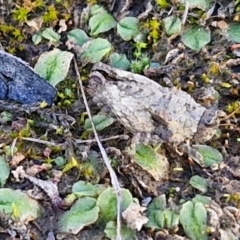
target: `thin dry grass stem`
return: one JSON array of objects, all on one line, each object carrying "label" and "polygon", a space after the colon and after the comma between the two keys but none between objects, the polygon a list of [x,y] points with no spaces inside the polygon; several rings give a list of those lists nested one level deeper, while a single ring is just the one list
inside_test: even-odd
[{"label": "thin dry grass stem", "polygon": [[93,132],[99,148],[102,156],[110,175],[112,185],[115,191],[116,196],[117,200],[117,235],[116,239],[118,240],[122,240],[121,233],[121,214],[122,196],[120,186],[116,174],[113,169],[110,163],[110,161],[107,155],[105,150],[102,145],[99,138],[94,125],[89,107],[87,101],[85,93],[83,87],[77,63],[75,58],[73,59],[74,63],[74,66],[77,77],[79,84],[84,103],[87,111],[88,116],[92,126]]},{"label": "thin dry grass stem", "polygon": [[[115,136],[114,136],[106,138],[101,138],[100,140],[101,142],[114,140],[115,139],[124,139],[129,136],[125,135],[117,135]],[[80,144],[85,143],[89,143],[96,142],[96,139],[80,140],[82,139],[75,139],[75,143]]]},{"label": "thin dry grass stem", "polygon": [[51,146],[61,146],[61,144],[56,144],[56,143],[44,140],[37,139],[28,137],[21,137],[21,140],[29,141],[38,143]]},{"label": "thin dry grass stem", "polygon": [[240,111],[240,104],[235,110],[221,120],[222,121],[227,120],[233,117],[236,117],[234,115]]},{"label": "thin dry grass stem", "polygon": [[226,126],[230,127],[234,127],[234,128],[238,126],[235,124],[233,124],[229,122],[225,123],[219,124],[219,127],[222,127]]},{"label": "thin dry grass stem", "polygon": [[12,143],[10,149],[11,153],[11,157],[15,156],[14,155],[14,149],[16,145],[17,141],[18,138],[15,138]]},{"label": "thin dry grass stem", "polygon": [[29,137],[18,137],[14,139],[11,145],[10,152],[11,150],[11,155],[13,158],[14,154],[14,149],[16,145],[18,139],[26,141],[34,142],[46,145],[53,146],[61,146],[61,144],[57,144],[49,141],[42,140]]},{"label": "thin dry grass stem", "polygon": [[189,2],[186,1],[185,5],[185,9],[182,17],[182,25],[185,25],[187,18],[187,16],[189,8]]}]

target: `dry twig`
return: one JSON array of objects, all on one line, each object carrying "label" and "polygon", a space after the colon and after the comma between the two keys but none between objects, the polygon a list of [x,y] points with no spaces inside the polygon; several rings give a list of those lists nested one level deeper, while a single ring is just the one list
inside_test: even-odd
[{"label": "dry twig", "polygon": [[121,210],[122,196],[119,182],[118,181],[116,174],[113,169],[110,163],[110,161],[107,155],[105,150],[102,145],[98,136],[96,129],[92,120],[91,112],[90,111],[87,101],[85,93],[83,87],[77,63],[75,58],[73,59],[74,63],[74,66],[77,77],[84,102],[87,112],[89,119],[91,123],[94,134],[95,137],[102,156],[110,175],[112,185],[115,191],[117,200],[117,226],[117,235],[116,239],[119,240],[123,239],[121,238],[121,234],[120,231],[121,229]]}]

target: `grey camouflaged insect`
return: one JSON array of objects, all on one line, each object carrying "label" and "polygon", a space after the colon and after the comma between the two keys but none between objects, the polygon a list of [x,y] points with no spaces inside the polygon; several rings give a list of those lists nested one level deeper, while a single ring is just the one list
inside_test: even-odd
[{"label": "grey camouflaged insect", "polygon": [[[113,68],[103,63],[98,63],[94,65],[89,85],[89,92],[93,97],[93,101],[100,106],[108,106],[116,117],[127,129],[133,133],[144,133],[156,135],[163,141],[177,147],[191,140],[195,142],[202,143],[211,139],[217,131],[221,116],[225,116],[223,112],[215,109],[207,109],[198,103],[187,93],[181,90],[174,88],[163,87],[149,78],[129,72]],[[105,77],[101,72],[105,73]]]}]

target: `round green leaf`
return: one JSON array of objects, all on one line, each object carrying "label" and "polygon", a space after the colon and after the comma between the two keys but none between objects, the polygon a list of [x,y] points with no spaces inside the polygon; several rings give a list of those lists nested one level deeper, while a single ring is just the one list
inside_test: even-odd
[{"label": "round green leaf", "polygon": [[170,228],[172,229],[179,225],[179,214],[176,214],[175,212],[168,209],[166,209],[163,211],[158,210],[150,213],[148,217],[149,219],[148,223],[145,226],[149,228],[154,229]]},{"label": "round green leaf", "polygon": [[157,153],[149,146],[142,144],[140,144],[136,146],[136,153],[134,157],[135,162],[145,170],[151,174],[157,182],[158,181],[168,179],[168,176],[169,164],[166,157]]},{"label": "round green leaf", "polygon": [[223,161],[223,157],[221,153],[216,149],[206,145],[193,145],[192,147],[202,155],[203,157],[204,166],[206,167],[210,167],[214,164],[218,164],[222,162]]},{"label": "round green leaf", "polygon": [[155,197],[148,207],[147,212],[147,216],[149,219],[145,226],[152,229],[160,229],[164,227],[164,211],[166,207],[167,203],[166,202],[166,197],[163,193],[161,196]]},{"label": "round green leaf", "polygon": [[37,34],[33,34],[32,39],[32,40],[34,44],[34,45],[38,45],[42,40],[42,35],[39,33],[35,33]]},{"label": "round green leaf", "polygon": [[79,29],[74,29],[70,31],[69,31],[67,35],[67,38],[75,43],[80,46],[81,46],[89,40],[89,38],[85,32],[83,30]]},{"label": "round green leaf", "polygon": [[[113,189],[109,187],[100,194],[97,200],[97,205],[98,205],[100,209],[100,213],[101,217],[105,222],[112,221],[116,220],[117,214],[117,203],[116,194],[115,194]],[[123,202],[122,203],[122,209],[123,211],[127,209],[127,208],[133,201],[132,195],[131,194],[129,190],[125,189],[121,189]]]},{"label": "round green leaf", "polygon": [[198,51],[200,51],[200,49],[211,41],[211,37],[210,30],[206,30],[202,27],[195,26],[187,30],[183,33],[181,37],[182,41],[185,45],[193,50]]},{"label": "round green leaf", "polygon": [[92,6],[91,5],[90,12],[91,16],[95,15],[100,14],[105,11],[106,11],[103,7],[97,4],[96,4]]},{"label": "round green leaf", "polygon": [[[94,116],[93,116],[92,120],[93,120],[94,125],[97,131],[100,131],[106,128],[111,125],[114,121],[114,118],[113,118],[109,116],[99,114]],[[86,119],[85,122],[84,126],[85,130],[90,131],[92,131],[92,127],[91,123],[89,119]]]},{"label": "round green leaf", "polygon": [[0,186],[3,187],[6,182],[6,181],[8,178],[10,173],[10,169],[8,164],[4,156],[0,156]]},{"label": "round green leaf", "polygon": [[207,192],[208,183],[207,180],[197,175],[196,175],[192,177],[191,176],[190,182],[189,182],[192,187],[197,189],[202,192],[205,193]]},{"label": "round green leaf", "polygon": [[97,221],[98,218],[99,208],[96,204],[96,200],[93,198],[88,197],[84,197],[76,201],[69,211],[65,212],[61,218],[59,222],[59,230],[63,232],[71,233],[76,234],[80,231],[85,227],[92,224]]},{"label": "round green leaf", "polygon": [[110,65],[113,67],[124,70],[127,70],[130,64],[130,62],[127,58],[125,54],[119,54],[115,52],[112,54],[111,54],[109,59],[110,61]]},{"label": "round green leaf", "polygon": [[198,8],[203,10],[204,11],[208,10],[210,7],[210,0],[181,0],[181,3],[185,5],[187,1],[189,3],[189,7],[190,9],[193,8]]},{"label": "round green leaf", "polygon": [[123,40],[128,41],[134,38],[139,32],[139,22],[137,18],[133,17],[124,17],[117,25],[117,33],[121,36]]},{"label": "round green leaf", "polygon": [[205,205],[210,204],[211,200],[211,198],[203,195],[196,194],[194,198],[192,198],[192,202],[194,203],[199,202],[203,203]]},{"label": "round green leaf", "polygon": [[100,13],[102,14],[97,14],[92,16],[89,21],[89,26],[91,30],[90,34],[93,36],[97,36],[100,33],[106,32],[115,27],[116,26],[116,22],[114,18],[108,13],[105,11],[104,11]]},{"label": "round green leaf", "polygon": [[189,201],[185,203],[184,203],[180,212],[180,221],[183,227],[185,233],[190,239],[195,240],[208,240],[206,232],[207,228],[206,222],[207,224],[207,212],[204,206],[201,202],[194,203],[190,201]]},{"label": "round green leaf", "polygon": [[[4,189],[0,189],[0,213],[12,215],[14,217],[18,219],[22,222],[28,222],[33,220],[37,218],[40,214],[40,207],[37,202],[24,193],[19,190],[14,190],[6,188],[2,188]],[[16,212],[18,216],[15,216]]]},{"label": "round green leaf", "polygon": [[39,75],[47,80],[50,84],[54,86],[58,84],[60,82],[64,80],[68,72],[73,55],[72,53],[66,51],[62,51],[57,48],[49,52],[47,52],[41,55],[36,64],[34,69]]},{"label": "round green leaf", "polygon": [[101,59],[111,51],[112,47],[110,43],[105,39],[99,38],[95,39],[94,39],[87,42],[82,46],[82,52],[80,56],[81,61],[85,64],[90,63],[95,63],[101,61]]},{"label": "round green leaf", "polygon": [[58,42],[60,39],[60,35],[51,28],[47,28],[42,32],[41,36],[46,39],[52,42]]},{"label": "round green leaf", "polygon": [[[117,226],[115,221],[111,221],[107,223],[105,228],[104,231],[106,235],[109,239],[116,239],[117,231]],[[123,224],[122,223],[121,230],[121,236],[122,240],[136,240],[135,231],[127,227]]]},{"label": "round green leaf", "polygon": [[4,123],[2,124],[9,122],[11,122],[13,119],[13,114],[9,112],[5,111],[4,111],[0,113],[0,123]]},{"label": "round green leaf", "polygon": [[227,35],[228,39],[236,43],[240,43],[240,24],[238,23],[230,23],[227,31]]},{"label": "round green leaf", "polygon": [[75,183],[74,183],[72,187],[72,192],[78,197],[88,196],[91,197],[95,197],[104,190],[103,186],[99,185],[93,185],[90,183],[83,181],[79,181]]},{"label": "round green leaf", "polygon": [[62,157],[63,156],[59,156],[53,159],[53,160],[55,164],[59,167],[64,167],[64,166],[67,162],[66,158]]},{"label": "round green leaf", "polygon": [[165,29],[166,34],[170,36],[178,33],[181,31],[181,21],[178,17],[172,16],[170,16],[163,19],[163,21],[164,31]]}]

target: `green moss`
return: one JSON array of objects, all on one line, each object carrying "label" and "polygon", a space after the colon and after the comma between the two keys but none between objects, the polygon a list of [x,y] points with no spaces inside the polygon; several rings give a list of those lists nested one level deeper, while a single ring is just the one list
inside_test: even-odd
[{"label": "green moss", "polygon": [[16,45],[16,41],[18,42],[22,42],[24,39],[24,37],[20,29],[16,27],[11,26],[11,25],[0,24],[0,32],[4,33],[2,34],[7,36],[9,36],[7,37],[13,36],[13,38],[10,38],[9,41],[9,46],[10,48],[11,44]]},{"label": "green moss", "polygon": [[0,24],[0,32],[1,32],[5,35],[11,33],[12,33],[12,30],[13,32],[15,28],[12,26],[7,25],[3,24]]},{"label": "green moss", "polygon": [[29,12],[29,10],[23,7],[21,7],[17,8],[17,9],[13,11],[13,19],[20,22],[25,22],[27,21],[27,17]]},{"label": "green moss", "polygon": [[48,23],[58,20],[58,13],[54,6],[52,5],[47,7],[47,11],[48,12],[44,13],[43,18],[43,22]]}]

